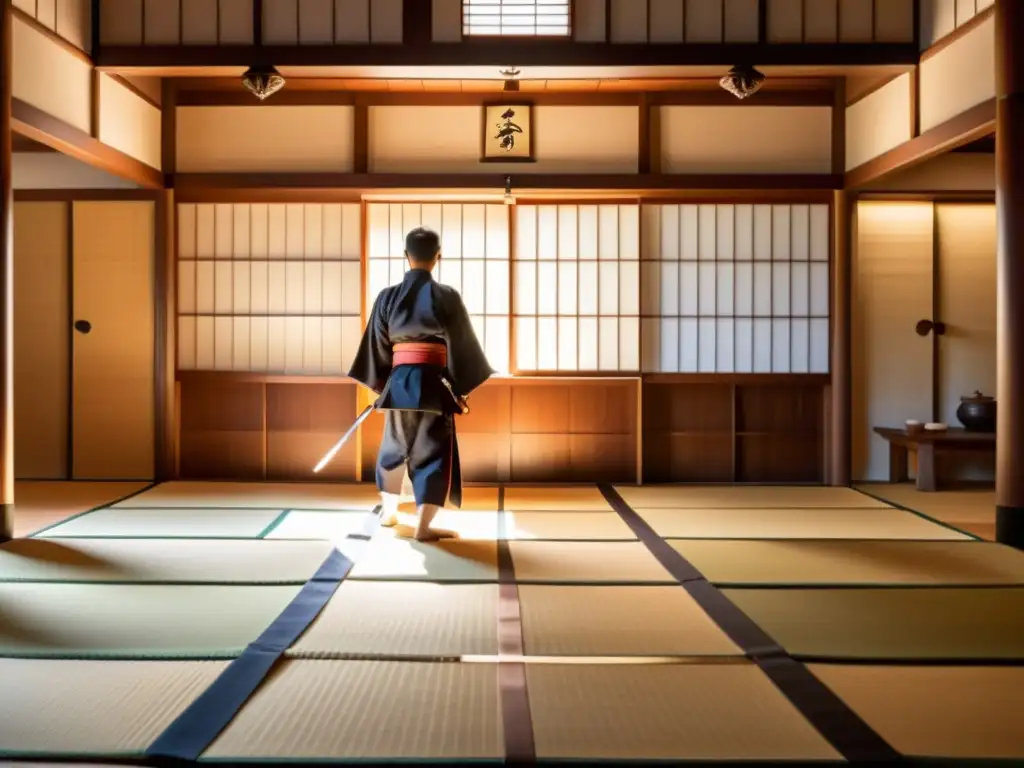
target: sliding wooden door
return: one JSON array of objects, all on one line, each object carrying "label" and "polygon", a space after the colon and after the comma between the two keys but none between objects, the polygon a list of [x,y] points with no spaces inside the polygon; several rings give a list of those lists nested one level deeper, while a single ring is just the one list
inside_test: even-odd
[{"label": "sliding wooden door", "polygon": [[154,278],[155,204],[147,201],[74,202],[73,223],[72,396],[72,478],[77,479],[152,479],[154,472]]}]

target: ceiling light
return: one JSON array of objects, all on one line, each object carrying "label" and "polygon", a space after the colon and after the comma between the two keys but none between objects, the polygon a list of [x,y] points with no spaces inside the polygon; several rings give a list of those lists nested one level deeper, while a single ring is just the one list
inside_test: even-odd
[{"label": "ceiling light", "polygon": [[724,76],[718,81],[721,87],[739,99],[746,99],[759,91],[766,79],[762,73],[750,66],[735,66]]},{"label": "ceiling light", "polygon": [[282,89],[286,81],[274,67],[259,66],[249,68],[242,76],[241,81],[244,87],[262,101]]}]

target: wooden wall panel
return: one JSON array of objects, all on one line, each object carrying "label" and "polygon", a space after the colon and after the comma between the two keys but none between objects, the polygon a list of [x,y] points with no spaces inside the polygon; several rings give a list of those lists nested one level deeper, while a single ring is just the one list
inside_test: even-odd
[{"label": "wooden wall panel", "polygon": [[997,360],[996,337],[997,277],[996,270],[996,209],[994,204],[944,204],[935,205],[938,279],[938,316],[947,326],[946,334],[939,340],[939,413],[942,420],[952,425],[959,425],[955,414],[962,396],[968,396],[976,390],[995,397]]},{"label": "wooden wall panel", "polygon": [[100,73],[98,77],[98,137],[100,141],[159,170],[161,166],[161,111],[110,76]]},{"label": "wooden wall panel", "polygon": [[914,77],[913,73],[907,73],[894,79],[886,85],[854,103],[846,109],[845,144],[846,170],[851,170],[913,138],[914,120],[912,93]]},{"label": "wooden wall panel", "polygon": [[176,171],[182,173],[232,172],[351,172],[353,167],[354,137],[354,108],[349,106],[253,106],[249,107],[178,107],[176,111]]},{"label": "wooden wall panel", "polygon": [[823,478],[824,436],[824,387],[820,384],[788,381],[784,375],[760,383],[740,383],[724,381],[709,383],[684,383],[661,379],[644,383],[643,404],[643,452],[644,482],[777,483],[821,483]]},{"label": "wooden wall panel", "polygon": [[69,263],[70,259],[69,203],[63,202],[15,202],[14,253],[14,318],[15,476],[20,479],[66,479],[68,466],[70,375]]},{"label": "wooden wall panel", "polygon": [[92,68],[88,61],[65,48],[19,18],[15,18],[13,28],[13,97],[22,100],[88,134],[91,130],[91,104],[93,85]]},{"label": "wooden wall panel", "polygon": [[320,480],[357,481],[357,440],[352,440],[344,446],[335,460],[318,475],[313,475],[313,467],[349,427],[357,416],[356,401],[357,384],[266,384],[266,479],[271,480]]},{"label": "wooden wall panel", "polygon": [[[523,163],[481,162],[482,110],[476,106],[382,106],[369,108],[369,171],[379,173],[485,173],[491,175],[524,172]],[[627,106],[541,106],[534,108],[533,123],[537,127],[533,135],[534,162],[529,165],[529,173],[637,173],[639,151],[638,108]],[[416,140],[410,140],[409,129],[413,125],[430,125],[432,130],[417,134]],[[600,130],[579,131],[581,125],[601,126]]]},{"label": "wooden wall panel", "polygon": [[914,0],[815,0],[808,2],[801,0],[768,0],[766,25],[768,41],[780,43],[821,43],[825,42],[856,43],[874,42],[897,43],[913,42],[914,38]]},{"label": "wooden wall panel", "polygon": [[581,43],[601,43],[606,42],[607,32],[607,26],[605,19],[608,3],[604,0],[576,0],[573,10],[572,29],[573,39]]},{"label": "wooden wall panel", "polygon": [[107,189],[137,189],[138,185],[100,170],[66,155],[56,152],[23,152],[13,154],[12,164],[13,186],[15,190]]},{"label": "wooden wall panel", "polygon": [[950,152],[904,170],[884,177],[867,186],[865,190],[920,192],[924,191],[935,192],[995,192],[995,164],[994,153]]},{"label": "wooden wall panel", "polygon": [[[658,43],[731,43],[758,42],[758,0],[648,0],[647,4],[625,0],[611,0],[610,34],[612,42],[631,43],[643,42]],[[583,39],[577,32],[577,39],[605,41],[603,30],[598,34],[598,21],[603,21],[604,10],[596,3],[581,3],[577,0],[576,11],[576,24],[586,31]]]},{"label": "wooden wall panel", "polygon": [[359,204],[178,204],[178,369],[335,375],[347,373],[361,337],[361,213]]},{"label": "wooden wall panel", "polygon": [[258,382],[243,382],[226,378],[209,378],[181,381],[178,407],[180,423],[179,446],[179,472],[183,479],[222,479],[259,480],[264,478],[265,426],[265,384]]},{"label": "wooden wall panel", "polygon": [[920,128],[922,132],[941,124],[972,107],[995,97],[994,38],[994,18],[990,17],[979,25],[934,54],[922,59],[919,70],[919,90]]},{"label": "wooden wall panel", "polygon": [[253,43],[253,0],[100,0],[100,24],[101,42],[105,45],[246,45]]},{"label": "wooden wall panel", "polygon": [[82,51],[88,52],[91,48],[91,0],[11,0],[14,7],[34,18],[43,26],[53,31],[62,38]]},{"label": "wooden wall panel", "polygon": [[828,205],[688,205],[643,205],[643,250],[641,266],[642,362],[644,372],[685,373],[827,373],[829,369],[830,286],[829,265],[830,210]]},{"label": "wooden wall panel", "polygon": [[852,368],[853,480],[876,481],[888,479],[888,445],[871,431],[876,426],[900,426],[908,419],[933,420],[933,336],[917,336],[914,325],[921,319],[933,319],[934,213],[932,203],[860,202],[856,208],[857,230],[853,267]]},{"label": "wooden wall panel", "polygon": [[510,342],[509,313],[509,207],[502,204],[471,204],[367,203],[367,245],[366,308],[371,308],[381,290],[401,281],[408,267],[404,252],[405,235],[416,227],[427,226],[440,234],[442,242],[442,257],[435,276],[441,282],[452,286],[461,293],[475,331],[493,368],[502,373],[509,371]]},{"label": "wooden wall panel", "polygon": [[920,42],[921,50],[926,50],[952,33],[958,28],[993,5],[994,0],[919,0],[921,8],[920,13]]},{"label": "wooden wall panel", "polygon": [[686,174],[727,174],[832,173],[831,107],[728,107],[672,106],[660,108],[661,142],[661,169],[663,173]]},{"label": "wooden wall panel", "polygon": [[513,366],[517,372],[564,371],[639,371],[640,297],[639,264],[640,237],[639,205],[520,205],[515,208],[514,317],[517,358]]},{"label": "wooden wall panel", "polygon": [[263,0],[263,43],[275,45],[311,45],[369,43],[402,43],[403,15],[402,0]]},{"label": "wooden wall panel", "polygon": [[597,477],[606,482],[635,482],[637,465],[636,438],[638,426],[636,415],[638,379],[586,380],[536,382],[513,385],[511,393],[511,482],[593,482]]},{"label": "wooden wall panel", "polygon": [[73,334],[73,477],[77,479],[151,479],[154,473],[154,295],[155,205],[151,202],[75,202],[73,210],[73,319],[90,322],[92,331]]}]

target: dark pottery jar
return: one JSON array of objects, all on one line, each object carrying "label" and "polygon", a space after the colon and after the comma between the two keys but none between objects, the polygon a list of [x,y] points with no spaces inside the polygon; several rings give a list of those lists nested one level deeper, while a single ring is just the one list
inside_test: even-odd
[{"label": "dark pottery jar", "polygon": [[961,397],[961,403],[957,410],[956,415],[961,424],[969,431],[982,432],[994,432],[996,428],[996,422],[997,404],[994,398],[975,391],[971,396]]}]

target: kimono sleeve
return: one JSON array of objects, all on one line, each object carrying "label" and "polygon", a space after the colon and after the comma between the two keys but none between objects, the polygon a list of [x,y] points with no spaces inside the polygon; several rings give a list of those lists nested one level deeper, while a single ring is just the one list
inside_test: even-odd
[{"label": "kimono sleeve", "polygon": [[377,393],[381,393],[390,375],[392,367],[392,348],[388,332],[388,328],[381,301],[383,294],[380,294],[374,302],[367,325],[361,340],[359,348],[348,375]]},{"label": "kimono sleeve", "polygon": [[456,291],[450,291],[446,297],[446,338],[448,350],[448,369],[452,379],[452,385],[457,395],[466,397],[495,373],[489,363],[476,335],[461,297]]}]

